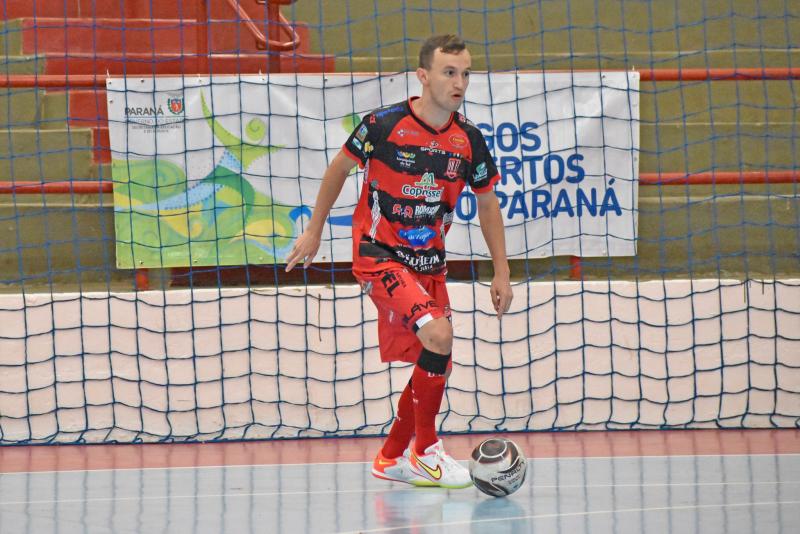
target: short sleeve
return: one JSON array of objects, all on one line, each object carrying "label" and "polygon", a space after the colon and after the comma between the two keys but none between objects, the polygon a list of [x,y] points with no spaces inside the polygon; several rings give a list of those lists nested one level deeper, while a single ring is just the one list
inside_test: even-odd
[{"label": "short sleeve", "polygon": [[476,130],[469,136],[472,144],[472,163],[467,181],[473,191],[477,193],[481,193],[489,191],[500,178],[493,158],[480,131]]},{"label": "short sleeve", "polygon": [[353,131],[348,139],[343,146],[345,153],[353,159],[358,162],[360,167],[364,167],[380,137],[381,131],[380,125],[374,113],[370,113],[364,117],[357,127]]}]

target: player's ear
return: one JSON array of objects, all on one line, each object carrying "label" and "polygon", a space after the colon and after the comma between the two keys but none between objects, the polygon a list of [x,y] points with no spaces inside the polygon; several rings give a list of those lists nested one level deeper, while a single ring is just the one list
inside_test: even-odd
[{"label": "player's ear", "polygon": [[423,86],[427,85],[428,77],[428,71],[421,67],[416,68],[416,75],[418,79]]}]

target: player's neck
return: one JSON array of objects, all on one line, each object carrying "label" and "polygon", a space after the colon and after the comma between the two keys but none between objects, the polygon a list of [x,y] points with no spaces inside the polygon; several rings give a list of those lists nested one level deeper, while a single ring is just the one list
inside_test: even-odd
[{"label": "player's neck", "polygon": [[411,105],[412,109],[417,116],[434,129],[438,130],[445,126],[451,118],[452,112],[442,108],[435,104],[432,99],[428,98],[424,93],[421,97],[411,101]]}]

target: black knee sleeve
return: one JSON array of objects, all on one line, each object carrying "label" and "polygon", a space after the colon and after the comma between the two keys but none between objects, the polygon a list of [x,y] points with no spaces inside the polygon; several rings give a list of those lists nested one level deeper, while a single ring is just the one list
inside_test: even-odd
[{"label": "black knee sleeve", "polygon": [[416,364],[423,370],[439,375],[444,375],[448,367],[448,363],[451,358],[451,354],[441,354],[433,352],[423,348]]}]

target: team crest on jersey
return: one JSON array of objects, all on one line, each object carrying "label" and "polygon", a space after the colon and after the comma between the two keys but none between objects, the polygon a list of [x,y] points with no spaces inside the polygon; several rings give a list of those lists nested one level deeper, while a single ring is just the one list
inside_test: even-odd
[{"label": "team crest on jersey", "polygon": [[424,197],[426,202],[437,202],[441,199],[442,189],[437,189],[437,183],[436,183],[433,172],[426,172],[420,179],[420,180],[412,185],[408,184],[404,185],[401,190],[404,195],[415,198]]},{"label": "team crest on jersey", "polygon": [[449,179],[454,179],[458,176],[458,172],[460,168],[461,164],[461,158],[449,158],[448,161],[447,168],[445,174]]},{"label": "team crest on jersey", "polygon": [[464,148],[467,144],[467,140],[461,135],[454,134],[449,137],[449,141],[451,145],[457,148]]},{"label": "team crest on jersey", "polygon": [[398,137],[403,137],[407,135],[411,136],[415,136],[419,135],[419,132],[415,130],[409,130],[401,128],[397,132]]}]

